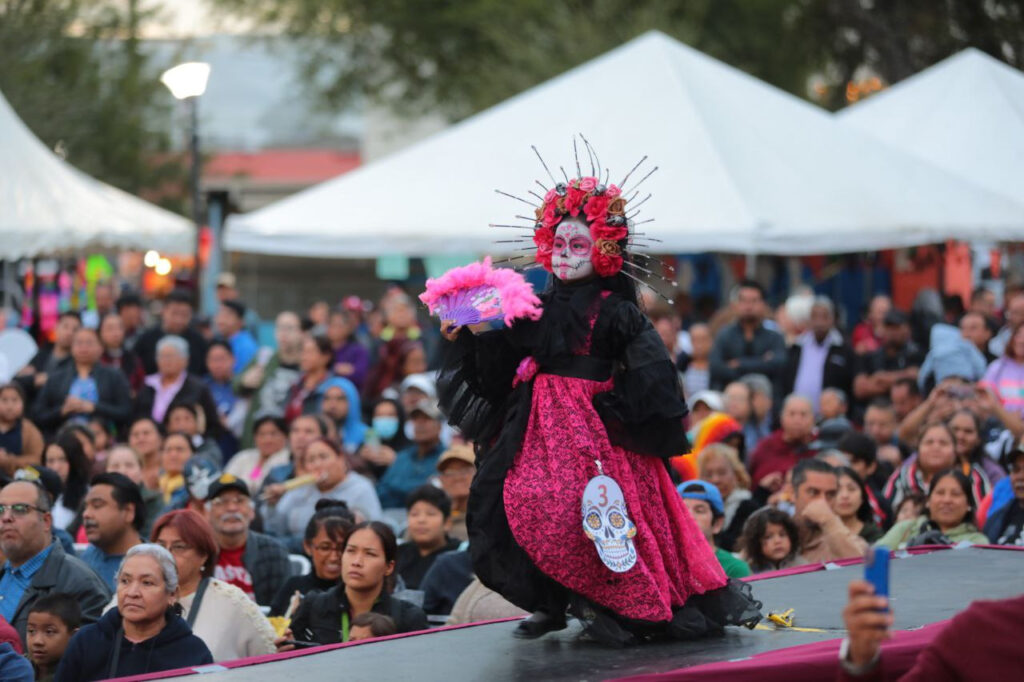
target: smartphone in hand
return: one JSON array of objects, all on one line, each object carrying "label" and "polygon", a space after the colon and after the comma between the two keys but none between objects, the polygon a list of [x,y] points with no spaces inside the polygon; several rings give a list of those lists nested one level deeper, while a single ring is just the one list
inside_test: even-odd
[{"label": "smartphone in hand", "polygon": [[890,551],[884,547],[876,547],[869,550],[865,558],[864,569],[864,577],[867,582],[871,583],[877,596],[889,597],[889,573]]}]

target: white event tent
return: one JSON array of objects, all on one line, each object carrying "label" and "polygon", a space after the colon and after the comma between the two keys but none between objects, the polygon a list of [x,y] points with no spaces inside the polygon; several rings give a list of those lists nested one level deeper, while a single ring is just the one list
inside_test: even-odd
[{"label": "white event tent", "polygon": [[10,260],[91,248],[132,249],[153,249],[169,253],[189,253],[193,250],[195,228],[190,221],[86,175],[61,159],[36,138],[0,93],[0,259]]},{"label": "white event tent", "polygon": [[[1018,201],[1024,197],[1021,180],[1024,176],[1024,73],[974,48],[968,48],[917,74],[836,114],[840,121],[984,187]],[[1020,230],[1007,235],[986,235],[1011,239],[1024,238]]]},{"label": "white event tent", "polygon": [[[532,216],[532,208],[495,193],[496,187],[536,202],[528,191],[544,192],[533,182],[552,183],[529,147],[536,144],[558,179],[561,165],[574,177],[572,134],[587,135],[616,184],[644,153],[652,159],[633,176],[626,188],[656,163],[661,169],[643,184],[640,197],[653,193],[638,219],[656,218],[641,231],[663,240],[659,252],[712,251],[791,254],[860,251],[940,241],[970,227],[1024,231],[1024,206],[976,187],[953,175],[839,123],[831,114],[657,32],[650,32],[604,55],[537,86],[395,154],[249,214],[231,216],[225,242],[229,250],[313,257],[372,257],[384,254],[431,255],[455,251],[502,252],[493,242],[519,233],[488,227],[488,223],[514,223],[513,214]],[[589,172],[587,154],[580,149],[580,167]]]}]

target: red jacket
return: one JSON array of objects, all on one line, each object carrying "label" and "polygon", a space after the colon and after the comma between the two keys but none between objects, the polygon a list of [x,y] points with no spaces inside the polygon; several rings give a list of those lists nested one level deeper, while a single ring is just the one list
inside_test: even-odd
[{"label": "red jacket", "polygon": [[[1003,601],[976,601],[953,619],[917,657],[913,667],[899,678],[900,682],[960,682],[1011,680],[1020,679],[1024,668],[1024,616],[1024,595]],[[853,677],[840,669],[839,682],[878,682],[891,676],[884,676],[885,660],[884,653],[880,664],[868,675]]]},{"label": "red jacket", "polygon": [[814,452],[804,444],[798,444],[790,443],[784,440],[782,430],[780,429],[773,432],[759,443],[752,453],[749,466],[752,480],[751,486],[752,490],[756,490],[761,479],[772,473],[778,472],[784,475],[802,459],[813,456]]}]

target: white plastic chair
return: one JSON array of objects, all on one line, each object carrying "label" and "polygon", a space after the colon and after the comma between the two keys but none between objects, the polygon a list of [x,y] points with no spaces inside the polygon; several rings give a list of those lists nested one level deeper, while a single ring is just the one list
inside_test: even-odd
[{"label": "white plastic chair", "polygon": [[289,554],[288,557],[292,576],[306,575],[311,572],[312,568],[310,560],[303,555],[295,554]]}]

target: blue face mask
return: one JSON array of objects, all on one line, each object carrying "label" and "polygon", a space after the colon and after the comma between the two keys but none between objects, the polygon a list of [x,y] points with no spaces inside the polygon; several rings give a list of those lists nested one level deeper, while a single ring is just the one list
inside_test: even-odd
[{"label": "blue face mask", "polygon": [[391,416],[378,416],[372,418],[372,427],[375,433],[383,440],[388,440],[394,437],[398,431],[399,421],[397,417]]}]

